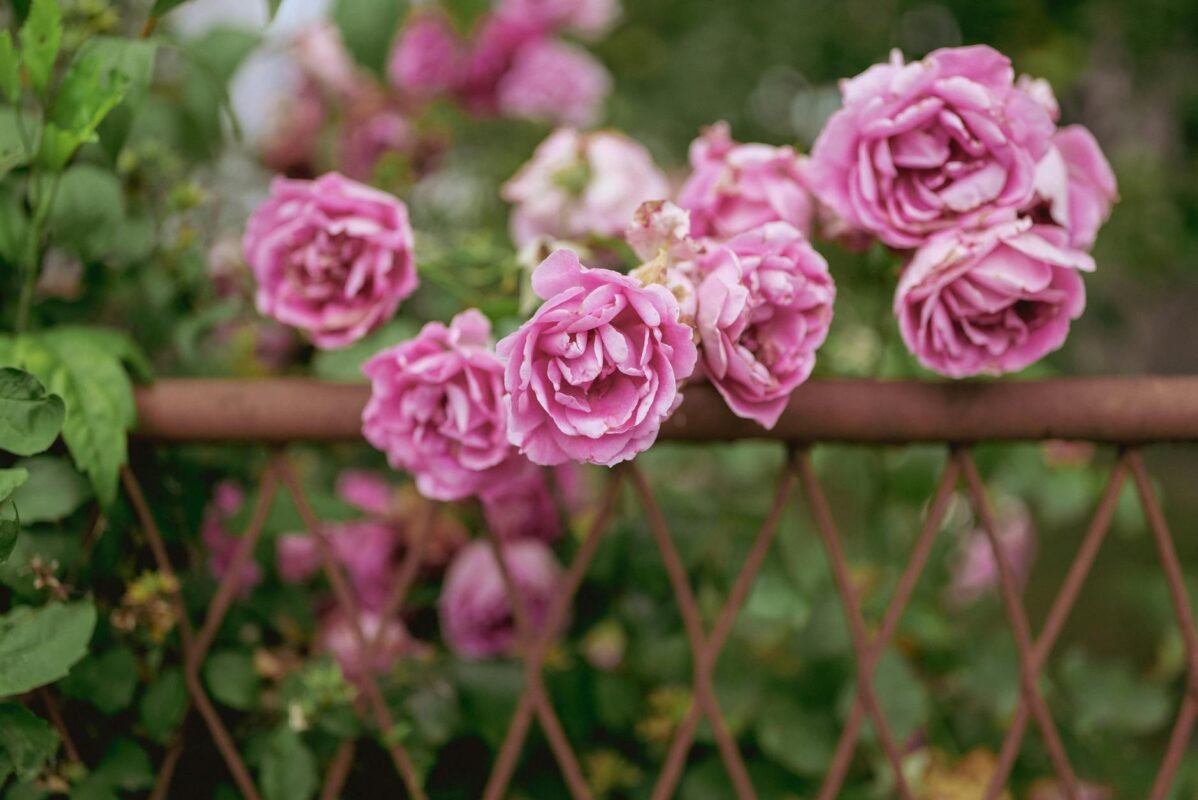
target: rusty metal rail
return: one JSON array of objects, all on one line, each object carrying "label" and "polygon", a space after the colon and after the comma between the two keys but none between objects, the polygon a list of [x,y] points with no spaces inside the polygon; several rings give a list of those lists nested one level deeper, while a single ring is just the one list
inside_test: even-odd
[{"label": "rusty metal rail", "polygon": [[[662,439],[695,442],[766,438],[784,443],[791,455],[781,470],[772,502],[725,603],[708,631],[687,574],[648,481],[636,462],[617,467],[548,612],[549,623],[533,631],[521,598],[514,589],[497,538],[489,531],[513,605],[524,666],[524,689],[503,741],[489,769],[485,800],[499,800],[507,794],[532,724],[539,721],[572,799],[591,797],[572,745],[564,733],[541,676],[556,621],[564,620],[612,519],[618,494],[630,494],[641,507],[673,589],[693,655],[693,704],[677,728],[651,793],[654,800],[674,796],[700,723],[705,717],[738,799],[757,798],[737,742],[725,724],[713,682],[716,663],[782,522],[785,509],[800,495],[824,547],[847,620],[857,660],[856,696],[820,791],[819,800],[832,800],[842,792],[865,723],[872,723],[898,797],[915,797],[904,771],[902,743],[895,741],[871,680],[930,557],[952,495],[959,490],[978,515],[995,555],[1002,605],[1019,657],[1020,698],[983,798],[993,800],[1001,796],[1030,726],[1037,728],[1066,799],[1081,800],[1082,784],[1040,689],[1039,678],[1106,537],[1120,490],[1129,479],[1134,484],[1155,546],[1187,658],[1185,691],[1148,798],[1166,799],[1198,719],[1198,635],[1178,554],[1139,450],[1158,442],[1198,442],[1198,377],[1131,377],[964,383],[815,380],[800,389],[773,432],[732,416],[711,387],[689,387],[682,407],[663,430]],[[1079,440],[1114,446],[1118,453],[1089,527],[1040,631],[1030,629],[1017,581],[1001,546],[983,480],[970,448],[981,441]],[[948,456],[889,607],[874,625],[865,620],[833,514],[808,451],[822,441],[865,444],[944,443]],[[367,399],[366,386],[288,379],[253,381],[166,381],[138,390],[139,437],[154,443],[259,443],[359,441],[361,411]],[[282,449],[277,451],[262,477],[259,505],[203,621],[182,620],[180,646],[192,699],[242,794],[252,800],[260,795],[233,739],[197,677],[204,655],[235,597],[234,583],[263,533],[263,508],[277,490],[290,495],[308,528],[318,537],[325,569],[339,605],[355,619],[356,601]],[[426,797],[402,742],[389,735],[394,723],[379,686],[371,679],[364,684],[360,715],[371,720],[391,757],[404,797]],[[170,558],[134,473],[124,471],[125,486],[161,571],[174,573]],[[321,798],[337,798],[353,764],[355,743],[344,742],[327,766]],[[419,571],[425,535],[420,534],[401,567],[389,609],[398,613]],[[181,742],[164,754],[153,798],[168,797]],[[359,627],[356,635],[369,653],[376,643]],[[426,505],[421,529],[429,531],[434,505]]]},{"label": "rusty metal rail", "polygon": [[[890,444],[926,442],[1026,441],[1064,439],[1116,444],[1139,444],[1170,441],[1198,441],[1198,376],[1177,377],[1117,377],[964,383],[852,380],[814,380],[800,388],[772,432],[733,415],[715,391],[707,386],[687,387],[685,403],[663,429],[662,439],[703,442],[766,438],[793,441]],[[299,441],[359,441],[360,415],[369,395],[366,385],[325,383],[308,379],[246,380],[167,380],[138,390],[139,436],[160,441],[244,441],[268,443]]]}]

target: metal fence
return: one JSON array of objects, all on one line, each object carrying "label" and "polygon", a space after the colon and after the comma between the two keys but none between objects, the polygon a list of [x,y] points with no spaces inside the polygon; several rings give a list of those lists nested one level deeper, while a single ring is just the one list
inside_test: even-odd
[{"label": "metal fence", "polygon": [[[768,513],[713,625],[707,631],[667,523],[644,475],[635,462],[611,470],[599,507],[541,627],[534,631],[498,547],[499,563],[512,602],[524,667],[523,691],[491,770],[484,799],[500,800],[506,793],[534,720],[541,726],[573,799],[591,797],[578,761],[545,688],[541,673],[553,632],[565,618],[611,520],[618,494],[626,492],[638,499],[670,580],[693,656],[693,703],[675,733],[655,783],[653,799],[669,798],[675,792],[701,720],[709,721],[720,757],[739,798],[757,798],[736,741],[726,727],[712,680],[716,663],[783,520],[783,514],[797,488],[825,548],[856,653],[856,696],[818,797],[828,800],[841,792],[863,725],[871,721],[890,765],[899,797],[914,797],[902,770],[902,756],[870,680],[897,627],[930,555],[952,495],[962,485],[992,546],[998,570],[1001,602],[1018,652],[1021,695],[984,798],[994,800],[1003,790],[1029,727],[1038,728],[1066,797],[1079,797],[1079,781],[1037,682],[1108,532],[1122,486],[1130,479],[1138,493],[1186,650],[1187,686],[1149,797],[1165,799],[1198,719],[1198,636],[1177,552],[1140,451],[1160,442],[1198,443],[1198,378],[1106,378],[1017,382],[949,384],[914,382],[814,381],[801,389],[772,433],[732,416],[712,389],[693,386],[661,438],[695,443],[767,437],[789,451]],[[357,441],[367,388],[302,380],[264,381],[165,381],[139,391],[139,436],[155,444],[241,442],[275,446],[251,519],[203,620],[189,620],[176,593],[185,675],[193,709],[201,716],[240,791],[251,800],[261,797],[230,733],[205,692],[199,669],[237,592],[236,582],[260,538],[274,493],[286,491],[321,549],[323,568],[338,603],[356,621],[357,602],[281,445],[294,442]],[[1002,547],[972,447],[983,441],[1087,440],[1119,452],[1088,528],[1039,632],[1031,631],[1015,576]],[[809,455],[811,448],[825,442],[889,445],[942,442],[949,454],[906,565],[883,618],[868,625],[853,588],[837,525]],[[378,684],[368,679],[362,686],[359,711],[375,728],[411,798],[426,798]],[[126,468],[122,480],[161,572],[174,575],[170,555],[135,473]],[[404,557],[387,612],[398,613],[417,577],[436,508],[430,502],[423,509],[423,530]],[[351,768],[356,742],[342,742],[324,776],[321,798],[337,798]],[[166,750],[152,798],[170,797],[172,776],[185,743],[180,738]],[[368,652],[377,644],[358,626],[358,644]]]}]

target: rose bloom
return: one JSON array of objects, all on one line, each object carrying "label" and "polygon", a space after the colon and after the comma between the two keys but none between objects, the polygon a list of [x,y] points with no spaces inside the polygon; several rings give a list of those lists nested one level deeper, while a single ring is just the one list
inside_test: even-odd
[{"label": "rose bloom", "polygon": [[[563,531],[552,487],[543,469],[521,459],[522,464],[506,479],[483,491],[480,497],[487,527],[504,542],[530,538],[552,543]],[[558,471],[573,465],[562,465]]]},{"label": "rose bloom", "polygon": [[[968,533],[962,542],[952,573],[948,594],[949,602],[958,607],[969,605],[986,595],[997,591],[1000,583],[998,565],[989,537],[983,529],[979,528]],[[1003,556],[1017,583],[1022,586],[1030,573],[1036,550],[1036,531],[1028,510],[1021,502],[1013,501],[999,513],[997,534]]]},{"label": "rose bloom", "polygon": [[[518,640],[513,608],[492,545],[482,541],[475,541],[460,551],[447,571],[438,604],[441,629],[446,642],[455,653],[466,658],[479,659],[507,654]],[[514,586],[522,600],[532,631],[540,634],[550,604],[560,585],[561,569],[545,543],[532,539],[503,544],[504,558]]]},{"label": "rose bloom", "polygon": [[678,205],[691,212],[691,232],[693,236],[728,238],[773,221],[786,221],[806,235],[810,236],[815,205],[804,183],[801,157],[791,147],[775,147],[762,144],[738,144],[731,139],[729,126],[722,122],[709,128],[690,147],[692,173],[678,194]]},{"label": "rose bloom", "polygon": [[256,302],[260,312],[286,324],[308,331],[316,347],[331,349],[354,343],[389,320],[403,300],[416,289],[418,282],[413,255],[413,236],[406,207],[399,199],[331,172],[314,181],[275,178],[270,196],[250,217],[244,239],[245,255],[257,281]]},{"label": "rose bloom", "polygon": [[[324,531],[329,541],[333,557],[345,571],[361,606],[369,611],[383,608],[390,593],[396,570],[400,539],[398,531],[391,525],[379,520],[361,519],[324,526]],[[281,578],[287,583],[303,583],[315,576],[322,568],[319,544],[314,536],[306,532],[282,535],[276,542],[276,564]]]},{"label": "rose bloom", "polygon": [[363,415],[363,433],[368,442],[386,453],[393,467],[413,474],[421,494],[442,501],[462,500],[501,478],[514,452],[507,439],[507,410],[503,401],[503,364],[492,350],[490,320],[473,308],[456,316],[448,327],[438,322],[428,323],[416,338],[376,354],[363,367],[372,384],[371,396]]},{"label": "rose bloom", "polygon": [[457,89],[459,98],[470,113],[485,116],[492,116],[498,113],[498,89],[521,48],[544,37],[543,29],[533,21],[493,14],[482,21],[473,37],[464,61]]},{"label": "rose bloom", "polygon": [[1059,130],[1054,137],[1051,149],[1036,168],[1036,192],[1044,213],[1035,214],[1037,218],[1060,226],[1068,232],[1070,244],[1074,247],[1087,250],[1093,246],[1099,229],[1109,217],[1112,205],[1118,198],[1116,179],[1113,171],[1092,134],[1084,126],[1072,125]]},{"label": "rose bloom", "polygon": [[595,39],[608,32],[620,16],[621,8],[618,0],[499,0],[496,13],[507,18],[531,21],[548,30],[566,30],[587,39]]},{"label": "rose bloom", "polygon": [[[230,481],[223,481],[215,487],[212,498],[205,510],[201,527],[201,541],[207,551],[209,573],[218,580],[223,580],[233,565],[233,561],[241,538],[228,529],[228,524],[240,512],[245,500],[245,493],[241,487]],[[261,568],[251,554],[235,581],[240,596],[245,597],[261,582],[262,576]]]},{"label": "rose bloom", "polygon": [[702,278],[697,291],[697,327],[701,341],[704,372],[738,416],[755,420],[768,430],[774,426],[789,401],[791,393],[809,377],[814,367],[817,349],[824,343],[832,317],[836,290],[826,262],[797,229],[784,222],[775,222],[736,237],[700,260]]},{"label": "rose bloom", "polygon": [[527,44],[517,52],[509,70],[498,85],[497,94],[498,109],[504,116],[534,121],[586,127],[594,123],[600,116],[603,104],[611,89],[611,76],[601,63],[583,49],[552,39],[543,39]]},{"label": "rose bloom", "polygon": [[373,106],[355,110],[348,114],[341,128],[339,145],[340,167],[344,174],[356,180],[369,181],[374,175],[376,167],[383,157],[390,153],[404,154],[412,151],[415,143],[415,136],[409,121],[395,108]]},{"label": "rose bloom", "polygon": [[396,618],[385,618],[374,612],[362,612],[359,623],[368,647],[373,648],[373,658],[368,657],[354,628],[352,618],[339,608],[325,614],[320,621],[317,637],[320,649],[331,654],[338,663],[346,679],[352,683],[360,683],[374,674],[386,674],[402,657],[414,655],[424,649],[421,644],[412,639],[402,621]]},{"label": "rose bloom", "polygon": [[321,88],[342,100],[352,100],[362,92],[371,90],[372,79],[357,66],[345,46],[338,29],[330,23],[322,22],[308,28],[297,35],[294,44],[296,59],[303,71],[317,81]]},{"label": "rose bloom", "polygon": [[1044,107],[1014,85],[1011,64],[1006,57],[985,45],[937,50],[921,61],[905,65],[896,50],[891,63],[876,65],[842,85],[843,108],[832,116],[814,146],[808,172],[810,189],[848,224],[868,230],[893,248],[915,248],[940,231],[1010,219],[1033,198],[1035,165],[1047,152],[1055,125]]},{"label": "rose bloom", "polygon": [[439,12],[427,12],[413,15],[404,28],[389,59],[388,76],[393,87],[415,98],[426,99],[450,92],[458,85],[463,71],[464,46],[448,19]]},{"label": "rose bloom", "polygon": [[391,483],[373,471],[354,469],[343,469],[336,478],[335,491],[338,498],[368,514],[377,517],[385,517],[391,513],[395,499],[395,491]]},{"label": "rose bloom", "polygon": [[317,160],[321,136],[327,116],[327,104],[318,86],[312,78],[304,77],[297,91],[280,102],[271,117],[267,132],[260,143],[259,154],[262,163],[273,172],[291,175],[310,175]]},{"label": "rose bloom", "polygon": [[1085,290],[1079,271],[1091,271],[1096,267],[1090,255],[1069,248],[1063,230],[1049,226],[1032,226],[1030,220],[1023,219],[976,231],[949,231],[934,238],[916,253],[903,272],[895,298],[894,309],[905,344],[924,366],[948,377],[959,378],[983,373],[996,374],[1020,370],[1060,347],[1067,336],[1071,321],[1081,315],[1085,306]]},{"label": "rose bloom", "polygon": [[539,145],[531,161],[502,187],[503,199],[515,205],[511,220],[512,239],[520,248],[538,239],[579,240],[590,236],[615,237],[623,234],[638,207],[645,201],[658,199],[669,195],[669,183],[644,147],[621,134],[610,132],[582,133],[572,128],[560,128]]},{"label": "rose bloom", "polygon": [[560,249],[543,262],[532,275],[533,289],[545,302],[529,321],[499,343],[497,351],[506,362],[504,384],[510,395],[510,440],[534,463],[551,466],[573,460],[610,466],[629,459],[653,444],[661,424],[681,401],[679,383],[692,374],[698,357],[690,328],[679,321],[679,303],[664,285],[643,285],[635,278],[604,269],[586,269],[572,251]]}]

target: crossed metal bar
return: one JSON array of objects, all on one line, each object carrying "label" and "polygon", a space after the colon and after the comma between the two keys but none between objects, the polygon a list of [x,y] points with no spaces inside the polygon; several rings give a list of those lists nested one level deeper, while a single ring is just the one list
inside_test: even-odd
[{"label": "crossed metal bar", "polygon": [[[615,469],[596,513],[540,625],[535,625],[510,571],[501,541],[487,531],[513,611],[525,682],[484,790],[484,800],[502,800],[512,780],[534,717],[539,721],[573,800],[590,800],[590,791],[543,682],[544,662],[611,521],[622,483],[628,483],[637,497],[663,561],[693,655],[693,701],[675,731],[651,797],[664,800],[675,793],[701,720],[706,717],[737,798],[757,798],[743,759],[721,713],[713,679],[716,663],[774,540],[796,482],[800,484],[844,608],[857,660],[855,697],[819,794],[820,800],[833,800],[843,788],[867,717],[872,724],[890,770],[896,793],[906,800],[914,796],[904,776],[902,743],[896,743],[871,682],[929,559],[953,494],[961,481],[994,553],[1001,599],[1019,657],[1020,697],[983,798],[995,800],[1004,788],[1032,720],[1036,722],[1067,799],[1077,800],[1080,785],[1037,682],[1108,533],[1121,489],[1131,474],[1160,559],[1187,657],[1187,689],[1149,798],[1165,800],[1198,719],[1198,634],[1175,547],[1138,450],[1121,450],[1076,556],[1038,636],[1032,636],[1017,581],[1003,548],[985,488],[969,449],[952,446],[908,560],[876,632],[870,636],[831,511],[806,448],[793,449],[781,472],[769,509],[711,629],[705,633],[701,613],[666,520],[642,471],[634,462]],[[361,628],[358,602],[287,459],[277,451],[263,472],[255,508],[199,629],[194,629],[177,594],[171,599],[177,611],[185,677],[193,708],[201,715],[239,790],[250,800],[261,797],[220,715],[207,696],[200,677],[201,665],[237,593],[237,580],[261,537],[274,492],[284,487],[319,548],[324,571],[337,603],[353,621],[353,634],[370,664],[382,633],[370,636]],[[373,674],[362,681],[359,713],[370,714],[409,798],[424,800],[425,793],[408,753],[394,734],[395,723]],[[383,614],[398,614],[419,572],[436,511],[435,503],[425,503]],[[133,471],[125,468],[121,477],[160,572],[169,577],[175,575],[164,541]],[[355,741],[342,742],[328,765],[320,794],[322,800],[339,797],[353,762]],[[180,737],[168,745],[151,798],[167,798],[173,772],[184,746]]]}]

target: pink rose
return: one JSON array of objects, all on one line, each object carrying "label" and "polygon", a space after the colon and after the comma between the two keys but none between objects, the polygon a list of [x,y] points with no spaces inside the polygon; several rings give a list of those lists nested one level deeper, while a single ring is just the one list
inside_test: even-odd
[{"label": "pink rose", "polygon": [[[218,580],[222,580],[232,567],[241,537],[227,529],[229,524],[242,508],[245,498],[244,489],[230,481],[223,481],[214,488],[213,496],[205,510],[201,526],[200,539],[207,552],[207,561],[210,574]],[[239,595],[245,597],[261,582],[262,576],[261,568],[251,555],[243,567],[236,580]]]},{"label": "pink rose", "polygon": [[[514,613],[492,545],[482,541],[475,541],[460,551],[448,569],[438,604],[442,633],[450,648],[463,657],[476,659],[507,654],[517,641]],[[528,539],[503,545],[504,558],[513,583],[527,611],[532,631],[540,631],[550,604],[559,587],[561,570],[549,548],[540,541]]]},{"label": "pink rose", "polygon": [[359,683],[372,674],[385,674],[403,657],[412,655],[423,649],[420,644],[414,641],[401,621],[395,618],[384,618],[375,612],[363,612],[359,621],[368,647],[373,647],[373,658],[368,657],[353,626],[352,618],[338,608],[329,612],[321,619],[318,634],[319,645],[322,650],[331,654],[339,664],[346,679],[353,683]]},{"label": "pink rose", "polygon": [[560,249],[543,262],[532,276],[534,293],[546,301],[527,323],[499,343],[497,351],[506,362],[504,385],[510,395],[510,439],[534,464],[553,465],[573,460],[610,466],[629,459],[653,444],[661,424],[681,401],[678,384],[693,373],[697,358],[690,327],[679,322],[679,306],[673,295],[662,285],[643,286],[638,279],[607,270],[584,268],[574,252]]},{"label": "pink rose", "polygon": [[516,54],[510,68],[497,87],[498,109],[504,116],[540,122],[588,127],[599,119],[603,104],[611,89],[611,76],[600,62],[584,50],[552,39],[543,39],[526,44]]},{"label": "pink rose", "polygon": [[559,513],[551,485],[542,468],[523,460],[523,464],[507,479],[496,483],[481,494],[482,507],[488,528],[497,536],[506,541],[530,539],[552,542],[560,536],[562,529]]},{"label": "pink rose", "polygon": [[343,100],[351,100],[357,97],[364,91],[373,91],[372,78],[359,69],[346,49],[339,30],[331,23],[323,22],[314,25],[303,31],[296,37],[294,45],[297,61],[306,74],[315,79],[324,90]]},{"label": "pink rose", "polygon": [[946,231],[916,252],[900,279],[894,307],[905,344],[925,367],[955,379],[980,373],[999,374],[1021,369],[1060,347],[1067,336],[1071,320],[1078,318],[1085,307],[1085,290],[1079,271],[1093,271],[1094,259],[1082,252],[1069,249],[1063,230],[1048,226],[1033,226],[1025,219],[975,231]]},{"label": "pink rose", "polygon": [[644,147],[621,134],[610,132],[581,133],[573,128],[561,128],[549,136],[537,149],[532,159],[502,188],[503,199],[516,206],[511,217],[512,238],[518,246],[523,247],[540,238],[579,240],[590,236],[615,237],[623,234],[641,203],[669,195],[669,184]]},{"label": "pink rose", "polygon": [[458,85],[463,70],[464,46],[451,24],[441,13],[417,13],[408,21],[390,57],[388,68],[388,76],[393,86],[412,97],[424,100],[450,92]]},{"label": "pink rose", "polygon": [[437,322],[427,324],[416,338],[379,353],[363,367],[372,384],[371,396],[363,415],[363,434],[370,443],[387,454],[392,467],[414,474],[420,492],[427,497],[450,502],[468,497],[501,477],[514,453],[508,441],[507,410],[503,402],[503,365],[491,348],[489,319],[473,308],[455,317],[449,327]]},{"label": "pink rose", "polygon": [[550,31],[565,30],[588,39],[594,39],[608,32],[618,19],[621,12],[619,0],[500,0],[496,13],[506,18],[530,21]]},{"label": "pink rose", "polygon": [[[324,530],[336,561],[346,571],[351,585],[362,607],[369,610],[383,609],[390,593],[396,570],[396,560],[400,545],[400,537],[395,528],[381,521],[363,519],[326,525]],[[276,558],[280,577],[288,583],[302,583],[314,577],[321,568],[320,548],[315,538],[309,532],[283,535],[276,541]]]},{"label": "pink rose", "polygon": [[474,36],[465,60],[458,87],[458,94],[466,108],[474,114],[489,116],[498,113],[498,92],[500,84],[510,69],[517,54],[524,46],[543,37],[543,29],[532,21],[497,15],[492,15],[483,20]]},{"label": "pink rose", "polygon": [[699,263],[703,276],[697,292],[697,327],[701,340],[704,371],[737,416],[755,420],[767,429],[774,427],[793,391],[809,377],[814,366],[817,349],[824,343],[831,322],[836,291],[825,260],[815,251],[798,230],[784,222],[774,222],[736,237],[725,246],[714,250]]},{"label": "pink rose", "polygon": [[340,130],[339,151],[339,165],[344,174],[355,180],[366,181],[371,180],[379,163],[386,155],[394,153],[403,154],[411,151],[416,140],[410,122],[396,109],[384,106],[355,110],[348,114]]},{"label": "pink rose", "polygon": [[[957,607],[970,605],[986,595],[997,591],[999,584],[998,564],[990,540],[985,531],[979,528],[970,532],[964,539],[953,570],[947,599]],[[1015,502],[1003,510],[997,524],[997,533],[1004,558],[1019,585],[1023,585],[1029,575],[1036,551],[1036,532],[1029,512],[1023,504]]]},{"label": "pink rose", "polygon": [[1035,165],[1047,152],[1054,126],[1048,111],[1024,92],[1015,88],[1010,60],[987,46],[940,49],[918,62],[904,64],[897,50],[889,64],[876,65],[842,85],[843,108],[834,114],[815,143],[807,175],[812,191],[848,224],[868,230],[894,248],[914,248],[942,230],[986,224],[1011,217],[1033,197]]},{"label": "pink rose", "polygon": [[413,236],[406,207],[399,199],[331,172],[314,181],[274,179],[270,198],[257,208],[247,225],[244,241],[246,258],[258,282],[256,300],[260,312],[286,324],[309,331],[316,346],[330,350],[357,341],[389,320],[401,303],[418,285],[413,256]]},{"label": "pink rose", "polygon": [[345,469],[338,474],[335,487],[336,495],[342,500],[375,517],[385,517],[392,511],[394,499],[394,489],[389,482],[376,473],[368,470]]},{"label": "pink rose", "polygon": [[774,147],[762,144],[737,144],[731,138],[728,123],[720,123],[709,128],[690,147],[692,173],[679,192],[677,204],[691,212],[692,235],[699,237],[729,238],[772,221],[786,221],[806,235],[810,236],[814,211],[814,203],[804,184],[801,159],[791,147]]},{"label": "pink rose", "polygon": [[1118,198],[1115,175],[1092,134],[1079,124],[1059,129],[1053,140],[1053,146],[1037,167],[1036,180],[1037,195],[1045,213],[1036,215],[1037,219],[1046,216],[1051,223],[1056,224],[1068,231],[1071,246],[1087,250],[1093,246],[1099,229],[1109,216],[1112,205]]},{"label": "pink rose", "polygon": [[1046,79],[1033,77],[1023,73],[1016,82],[1016,88],[1028,96],[1046,110],[1054,123],[1060,119],[1060,107],[1051,85]]},{"label": "pink rose", "polygon": [[274,172],[288,174],[310,174],[318,155],[321,135],[328,115],[327,104],[318,86],[312,78],[304,78],[296,92],[282,101],[270,119],[267,131],[260,144],[260,158],[265,166]]}]

